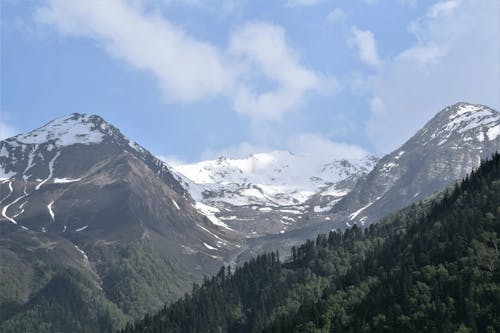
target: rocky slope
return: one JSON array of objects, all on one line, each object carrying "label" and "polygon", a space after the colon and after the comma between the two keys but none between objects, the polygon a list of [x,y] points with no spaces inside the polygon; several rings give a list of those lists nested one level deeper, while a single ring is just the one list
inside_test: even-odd
[{"label": "rocky slope", "polygon": [[370,173],[360,179],[352,191],[347,195],[333,208],[332,213],[346,217],[348,226],[354,223],[363,224],[374,223],[379,219],[392,212],[442,189],[455,181],[464,177],[473,169],[478,167],[481,161],[500,149],[500,113],[486,106],[463,103],[457,103],[442,110],[400,148],[385,156],[379,161]]},{"label": "rocky slope", "polygon": [[[143,148],[124,137],[119,130],[97,116],[74,114],[55,120],[36,130],[0,142],[0,225],[15,228],[15,232],[2,233],[2,248],[6,254],[15,246],[23,246],[21,237],[13,237],[23,231],[58,242],[63,241],[74,245],[73,251],[83,258],[89,274],[97,277],[104,294],[127,315],[138,316],[189,290],[193,282],[200,281],[204,275],[213,273],[230,259],[239,246],[232,241],[237,234],[214,224],[195,208],[195,202],[176,179],[167,166]],[[21,265],[26,258],[19,257],[11,262],[12,266]],[[29,298],[17,299],[18,305],[22,306]],[[134,312],[139,302],[139,312]],[[161,276],[153,277],[161,272]]]},{"label": "rocky slope", "polygon": [[[370,155],[348,160],[331,156],[311,158],[279,151],[236,159],[225,158],[172,168],[121,134],[119,130],[97,116],[74,114],[53,121],[38,129],[0,142],[0,258],[3,264],[0,273],[0,307],[7,310],[0,317],[0,331],[42,318],[56,318],[61,304],[98,305],[98,310],[87,312],[79,318],[78,311],[66,314],[78,322],[97,320],[117,328],[126,318],[142,316],[190,289],[192,283],[215,272],[224,264],[238,264],[264,251],[279,249],[286,257],[290,247],[331,229],[374,223],[384,216],[448,186],[478,166],[481,160],[500,148],[500,114],[486,106],[458,103],[441,111],[400,148],[378,160]],[[65,298],[50,301],[50,291],[58,285],[62,280],[71,291]],[[47,332],[64,329],[47,324]],[[88,330],[102,330],[93,326]]]}]

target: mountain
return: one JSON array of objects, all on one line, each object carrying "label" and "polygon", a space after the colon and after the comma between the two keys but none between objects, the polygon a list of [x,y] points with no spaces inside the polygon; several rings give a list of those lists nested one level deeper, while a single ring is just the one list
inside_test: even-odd
[{"label": "mountain", "polygon": [[[58,260],[57,243],[71,250],[71,256],[76,257],[84,271],[83,278],[89,286],[95,285],[95,292],[112,302],[127,316],[137,317],[160,306],[164,303],[177,298],[189,288],[193,282],[200,281],[204,275],[215,271],[230,258],[231,251],[237,250],[239,245],[230,240],[238,235],[214,224],[195,208],[195,202],[176,179],[169,168],[143,148],[123,136],[120,131],[98,116],[73,114],[52,121],[38,129],[0,142],[0,168],[1,252],[9,256],[7,272],[15,275],[2,278],[21,279],[26,275],[15,267],[22,267],[35,260],[36,252],[25,252],[21,255],[17,250],[37,241]],[[9,300],[9,308],[28,315],[27,304],[35,300],[36,291],[48,285],[63,270],[70,268],[63,259],[55,270],[40,272],[52,277],[45,280],[45,286],[36,286],[30,281],[26,282],[25,293]],[[24,232],[32,236],[28,237],[19,236]]]},{"label": "mountain", "polygon": [[473,169],[478,167],[481,161],[489,156],[500,148],[500,113],[486,106],[466,103],[457,103],[442,110],[411,138],[398,149],[380,159],[371,172],[361,178],[353,189],[334,206],[331,212],[346,220],[348,225],[373,223],[392,212],[442,189],[463,177]]},{"label": "mountain", "polygon": [[[287,151],[274,151],[267,153],[254,154],[242,159],[221,158],[187,165],[174,165],[173,168],[179,176],[179,181],[199,203],[199,207],[212,213],[212,217],[231,228],[247,234],[248,237],[256,237],[260,235],[282,233],[304,223],[310,212],[319,212],[324,211],[350,191],[357,179],[366,174],[372,169],[377,160],[375,156],[361,156],[351,159],[340,159],[333,156],[308,156],[296,155]],[[324,202],[326,207],[320,207]]]},{"label": "mountain", "polygon": [[280,151],[253,155],[243,159],[221,158],[217,160],[173,167],[182,185],[208,211],[228,227],[245,235],[244,245],[235,262],[242,263],[262,252],[278,250],[286,253],[288,248],[320,233],[327,233],[332,229],[353,227],[354,223],[363,226],[375,223],[389,214],[445,188],[479,166],[480,161],[500,149],[500,116],[498,112],[486,106],[460,102],[450,106],[437,113],[425,126],[399,148],[380,159],[372,156],[360,156],[355,160],[337,159],[333,156],[318,157],[302,156]]},{"label": "mountain", "polygon": [[500,308],[500,259],[497,246],[500,241],[500,155],[496,154],[462,182],[432,200],[421,202],[397,213],[377,224],[363,230],[356,225],[344,231],[332,231],[293,249],[291,259],[282,263],[277,253],[263,254],[233,271],[225,268],[180,300],[143,320],[127,326],[121,333],[144,332],[422,332],[496,332],[500,330],[498,312]]},{"label": "mountain", "polygon": [[[216,273],[222,265],[238,266],[264,252],[278,251],[286,256],[290,248],[329,230],[376,223],[384,216],[450,185],[479,165],[480,161],[499,148],[499,113],[484,106],[460,103],[442,111],[402,147],[379,160],[369,156],[359,156],[354,159],[340,159],[334,156],[304,156],[278,151],[236,159],[229,158],[171,167],[152,155],[145,149],[127,138],[117,129],[98,116],[74,114],[54,120],[36,130],[0,141],[0,296],[0,332],[104,331],[119,328],[125,322],[156,310],[179,297],[204,276]],[[68,294],[53,295],[59,284],[67,286]],[[62,310],[67,321],[58,320]],[[78,311],[83,306],[89,311]]]}]

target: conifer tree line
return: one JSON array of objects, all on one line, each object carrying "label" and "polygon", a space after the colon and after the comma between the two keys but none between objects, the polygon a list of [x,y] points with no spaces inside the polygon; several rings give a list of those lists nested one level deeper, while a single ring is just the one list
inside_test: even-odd
[{"label": "conifer tree line", "polygon": [[155,314],[145,316],[141,321],[128,324],[120,333],[143,332],[338,332],[448,332],[453,333],[500,332],[500,155],[496,153],[462,181],[431,199],[422,201],[388,217],[378,224],[362,229],[355,225],[344,231],[332,231],[291,249],[290,259],[282,262],[277,252],[263,254],[235,269],[223,267],[215,276],[205,279],[201,286],[194,286],[192,292],[173,304],[167,305]]}]

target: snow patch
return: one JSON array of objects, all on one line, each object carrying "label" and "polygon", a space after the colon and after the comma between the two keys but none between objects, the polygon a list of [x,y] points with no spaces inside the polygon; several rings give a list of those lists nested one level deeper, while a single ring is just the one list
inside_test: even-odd
[{"label": "snow patch", "polygon": [[58,151],[51,161],[49,163],[49,174],[47,178],[41,182],[36,186],[35,190],[39,190],[43,184],[44,184],[53,177],[54,167],[55,160],[59,157],[60,153],[60,151]]},{"label": "snow patch", "polygon": [[75,230],[77,232],[83,231],[84,230],[88,228],[88,225],[86,225],[82,227]]},{"label": "snow patch", "polygon": [[7,172],[2,168],[4,167],[0,167],[0,181],[8,180],[9,179],[15,176],[17,173],[12,171],[8,172]]},{"label": "snow patch", "polygon": [[9,181],[8,185],[9,189],[9,193],[0,201],[0,204],[12,195],[13,192],[12,181]]},{"label": "snow patch", "polygon": [[53,209],[53,207],[54,201],[51,201],[47,206],[49,213],[51,217],[52,221],[55,221],[55,215]]},{"label": "snow patch", "polygon": [[105,135],[95,128],[93,121],[93,116],[85,115],[77,115],[72,115],[56,119],[50,122],[46,125],[42,127],[25,134],[21,134],[14,137],[17,142],[27,144],[41,144],[49,141],[53,141],[55,146],[62,147],[77,144],[96,144],[102,142]]},{"label": "snow patch", "polygon": [[215,215],[217,213],[221,211],[218,208],[209,206],[204,204],[200,202],[196,202],[194,208],[204,215],[215,225],[220,226],[226,229],[231,230],[232,230],[230,227],[218,219]]},{"label": "snow patch", "polygon": [[75,178],[54,178],[53,181],[53,183],[57,184],[61,184],[77,182],[81,180],[81,178],[73,179]]},{"label": "snow patch", "polygon": [[198,224],[197,225],[197,226],[214,237],[218,240],[224,245],[228,244],[227,243],[227,242],[209,230],[202,226]]},{"label": "snow patch", "polygon": [[406,152],[403,150],[399,152],[395,157],[395,159],[398,159]]},{"label": "snow patch", "polygon": [[489,128],[487,132],[488,139],[491,141],[495,139],[499,136],[500,136],[500,125],[496,125],[496,126]]},{"label": "snow patch", "polygon": [[295,214],[298,215],[302,214],[302,212],[297,210],[285,209],[281,209],[278,211],[285,213]]},{"label": "snow patch", "polygon": [[85,252],[76,245],[74,245],[77,250],[81,253],[86,261],[89,261],[88,257]]},{"label": "snow patch", "polygon": [[173,199],[171,199],[172,202],[177,209],[178,210],[180,210],[180,208],[176,201]]},{"label": "snow patch", "polygon": [[369,207],[378,200],[381,198],[379,197],[377,197],[375,201],[369,203],[365,206],[354,212],[349,215],[349,220],[351,221],[355,219],[359,214]]},{"label": "snow patch", "polygon": [[203,241],[204,246],[210,250],[219,250],[215,247],[211,246],[208,244],[204,242]]}]

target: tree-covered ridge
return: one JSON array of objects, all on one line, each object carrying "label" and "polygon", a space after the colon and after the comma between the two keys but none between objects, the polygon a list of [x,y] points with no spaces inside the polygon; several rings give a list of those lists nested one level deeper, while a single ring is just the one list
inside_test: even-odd
[{"label": "tree-covered ridge", "polygon": [[124,327],[126,322],[141,317],[146,313],[159,310],[166,299],[171,299],[187,287],[170,282],[180,280],[175,274],[182,271],[174,263],[161,257],[153,251],[147,242],[125,242],[96,247],[85,253],[95,264],[91,264],[71,242],[42,233],[20,230],[8,225],[0,231],[3,236],[0,241],[0,333],[23,332],[112,332]]},{"label": "tree-covered ridge", "polygon": [[201,287],[195,286],[191,294],[134,324],[130,324],[121,332],[379,332],[500,332],[500,258],[498,253],[500,228],[500,154],[495,154],[478,169],[452,189],[425,203],[419,203],[393,215],[380,224],[362,230],[356,226],[343,232],[335,231],[292,249],[292,258],[283,264],[276,253],[262,255],[232,272],[230,268],[223,268],[216,276],[205,280]]}]

